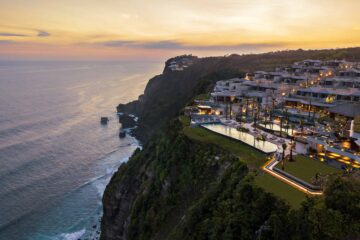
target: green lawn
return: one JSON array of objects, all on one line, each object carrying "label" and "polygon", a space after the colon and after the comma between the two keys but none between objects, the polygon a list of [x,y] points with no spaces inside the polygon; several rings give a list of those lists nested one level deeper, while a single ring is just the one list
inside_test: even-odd
[{"label": "green lawn", "polygon": [[260,173],[255,178],[255,184],[260,187],[267,191],[284,200],[289,203],[291,207],[295,208],[299,207],[301,202],[306,198],[306,194],[292,187],[268,174],[260,171],[259,167],[265,164],[266,159],[266,155],[238,141],[227,138],[200,127],[185,127],[183,130],[184,132],[189,138],[206,143],[214,144],[222,148],[231,152],[239,157],[241,161],[243,161],[247,163],[249,167],[258,168]]},{"label": "green lawn", "polygon": [[319,173],[322,175],[340,174],[342,171],[333,167],[327,165],[317,160],[315,160],[303,155],[297,155],[295,156],[294,157],[295,161],[293,162],[288,162],[288,160],[285,164],[285,171],[301,179],[310,183],[312,182],[312,178],[317,174],[315,173]]},{"label": "green lawn", "polygon": [[354,128],[355,132],[360,133],[360,116],[356,116],[354,120]]},{"label": "green lawn", "polygon": [[265,163],[266,159],[266,155],[238,141],[227,138],[222,136],[200,127],[185,127],[183,131],[189,138],[206,143],[213,144],[231,152],[239,157],[241,161],[243,161],[252,167],[259,167]]},{"label": "green lawn", "polygon": [[289,203],[292,208],[298,208],[303,200],[305,200],[306,196],[306,194],[294,188],[289,185],[270,175],[264,172],[262,172],[262,173],[255,177],[255,184],[260,187],[264,189],[265,191],[269,192],[282,199]]}]

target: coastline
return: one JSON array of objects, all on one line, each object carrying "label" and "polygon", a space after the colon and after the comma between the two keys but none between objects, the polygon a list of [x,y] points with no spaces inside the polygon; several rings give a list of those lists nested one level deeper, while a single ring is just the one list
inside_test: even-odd
[{"label": "coastline", "polygon": [[[106,184],[104,178],[98,178],[108,173],[110,178],[121,162],[129,158],[138,145],[128,146],[129,142],[136,142],[128,137],[120,140],[118,134],[119,125],[115,107],[118,103],[131,101],[135,99],[143,92],[148,79],[161,70],[162,66],[156,62],[147,63],[121,62],[108,63],[100,62],[36,62],[30,61],[26,63],[20,62],[13,62],[10,67],[4,66],[0,80],[5,100],[2,105],[0,154],[3,164],[0,176],[2,183],[0,190],[1,204],[0,208],[4,209],[0,222],[0,239],[33,239],[37,240],[56,239],[65,239],[59,235],[77,232],[85,228],[89,232],[97,221],[95,217],[101,209],[101,196]],[[109,116],[111,120],[107,126],[101,126],[99,122],[101,116]],[[19,87],[26,83],[34,88]],[[120,148],[121,153],[112,153]],[[64,72],[60,70],[65,68],[70,70]],[[130,82],[132,87],[128,88]]]},{"label": "coastline", "polygon": [[[103,214],[103,205],[102,201],[99,201],[99,212],[94,216],[94,220],[82,229],[74,231],[75,232],[64,233],[60,235],[60,239],[70,240],[87,239],[95,240],[99,240],[101,235],[101,221]],[[119,151],[124,147],[135,146],[134,151],[129,152],[128,156],[122,159],[119,159],[119,164],[114,165],[111,170],[107,172],[104,176],[99,177],[93,181],[90,180],[87,184],[91,184],[96,183],[96,180],[100,180],[106,177],[104,181],[98,186],[97,186],[100,198],[102,199],[107,185],[108,185],[112,177],[118,170],[121,165],[128,162],[128,161],[134,153],[137,148],[142,148],[141,144],[135,136],[131,135],[131,129],[127,128],[128,129],[124,129],[127,133],[126,139],[129,138],[134,142],[131,144],[123,146],[119,146],[119,148],[108,154],[114,154]]]},{"label": "coastline", "polygon": [[[126,138],[130,138],[133,143],[125,146],[121,146],[116,150],[109,154],[112,154],[121,150],[122,147],[126,147],[130,145],[136,146],[130,154],[125,158],[119,160],[120,164],[115,165],[110,172],[103,176],[99,177],[100,178],[107,176],[106,181],[104,181],[101,187],[101,191],[99,191],[101,199],[102,199],[107,186],[113,176],[118,170],[122,164],[127,163],[131,157],[138,148],[142,149],[142,145],[140,141],[132,134],[133,130],[137,128],[138,117],[134,115],[120,112],[116,112],[118,117],[123,116],[121,115],[126,115],[132,118],[135,123],[135,125],[131,127],[123,128],[119,128],[127,133]],[[101,221],[103,214],[103,204],[100,200],[100,212],[95,216],[95,220],[91,226],[75,232],[71,233],[67,233],[61,234],[61,238],[68,240],[88,239],[95,240],[99,240],[101,235]],[[121,125],[124,123],[121,123],[119,118],[119,124]]]}]

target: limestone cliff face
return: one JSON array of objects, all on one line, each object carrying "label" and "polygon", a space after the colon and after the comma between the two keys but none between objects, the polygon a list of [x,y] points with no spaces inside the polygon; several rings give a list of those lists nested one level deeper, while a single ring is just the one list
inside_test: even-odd
[{"label": "limestone cliff face", "polygon": [[[238,162],[234,157],[214,147],[199,144],[188,139],[178,131],[175,124],[164,136],[146,144],[143,150],[135,153],[128,163],[122,165],[107,187],[103,197],[104,211],[101,226],[101,240],[153,239],[173,239],[169,237],[176,231],[187,209],[201,197],[201,193],[206,190],[211,182],[216,182],[218,178],[222,176],[227,166],[232,162]],[[246,173],[246,168],[244,164],[241,172]]]},{"label": "limestone cliff face", "polygon": [[126,240],[127,238],[128,227],[130,220],[129,218],[131,211],[132,204],[139,191],[139,185],[138,180],[134,178],[131,182],[124,182],[116,188],[114,190],[114,195],[108,195],[103,199],[103,203],[105,207],[104,215],[103,215],[101,239],[111,239]]},{"label": "limestone cliff face", "polygon": [[121,184],[116,184],[114,178],[121,178],[121,171],[115,174],[111,183],[112,189],[108,188],[105,193],[103,198],[104,212],[101,225],[102,232],[101,235],[101,239],[123,240],[127,240],[128,227],[130,220],[131,209],[134,201],[139,192],[140,183],[140,179],[135,176],[132,178],[124,179],[123,177],[121,180]]}]

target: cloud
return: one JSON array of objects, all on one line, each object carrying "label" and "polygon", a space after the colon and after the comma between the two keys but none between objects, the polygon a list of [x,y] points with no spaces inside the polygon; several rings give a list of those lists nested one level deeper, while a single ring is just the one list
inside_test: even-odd
[{"label": "cloud", "polygon": [[24,34],[20,34],[5,32],[0,32],[0,36],[5,37],[29,37],[29,35]]},{"label": "cloud", "polygon": [[51,35],[50,33],[45,31],[39,30],[38,29],[38,33],[37,36],[40,37],[47,37]]},{"label": "cloud", "polygon": [[[30,34],[23,34],[7,32],[0,32],[0,37],[29,37],[33,35],[33,34],[29,35]],[[50,33],[42,30],[36,30],[37,32],[36,36],[39,37],[47,37],[51,35]],[[35,32],[34,34],[35,35]]]},{"label": "cloud", "polygon": [[5,44],[11,44],[16,42],[9,40],[8,40],[0,40],[0,45]]},{"label": "cloud", "polygon": [[245,43],[229,45],[198,45],[186,44],[176,41],[169,40],[161,41],[148,42],[136,41],[132,41],[117,40],[113,41],[109,41],[103,42],[98,43],[107,47],[126,47],[141,48],[150,49],[173,50],[189,50],[212,51],[234,51],[255,50],[279,48],[285,47],[288,44],[282,43]]},{"label": "cloud", "polygon": [[183,44],[175,41],[159,41],[157,42],[146,42],[139,45],[142,45],[142,47],[152,49],[182,49],[186,48],[186,45]]},{"label": "cloud", "polygon": [[112,41],[100,42],[101,45],[108,47],[139,47],[149,49],[183,49],[184,45],[178,42],[174,41],[167,40],[165,41],[155,41],[153,42],[133,41],[119,40],[116,40]]},{"label": "cloud", "polygon": [[121,47],[132,46],[136,46],[137,42],[135,41],[131,41],[117,40],[113,40],[115,41],[110,41],[102,42],[99,44],[107,47]]}]

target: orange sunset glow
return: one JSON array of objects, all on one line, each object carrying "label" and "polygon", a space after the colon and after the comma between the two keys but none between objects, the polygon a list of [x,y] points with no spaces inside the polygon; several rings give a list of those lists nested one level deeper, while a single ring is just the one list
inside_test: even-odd
[{"label": "orange sunset glow", "polygon": [[308,0],[290,1],[285,0],[267,1],[263,0],[245,1],[240,0],[210,1],[201,0],[189,1],[175,1],[153,0],[150,5],[147,1],[85,0],[72,1],[22,0],[1,0],[0,17],[0,58],[69,58],[82,59],[86,58],[109,59],[161,59],[178,54],[191,53],[202,56],[236,53],[255,53],[275,50],[305,48],[333,48],[358,46],[360,42],[360,1],[352,0],[337,1],[333,0],[324,0],[312,1]]}]

